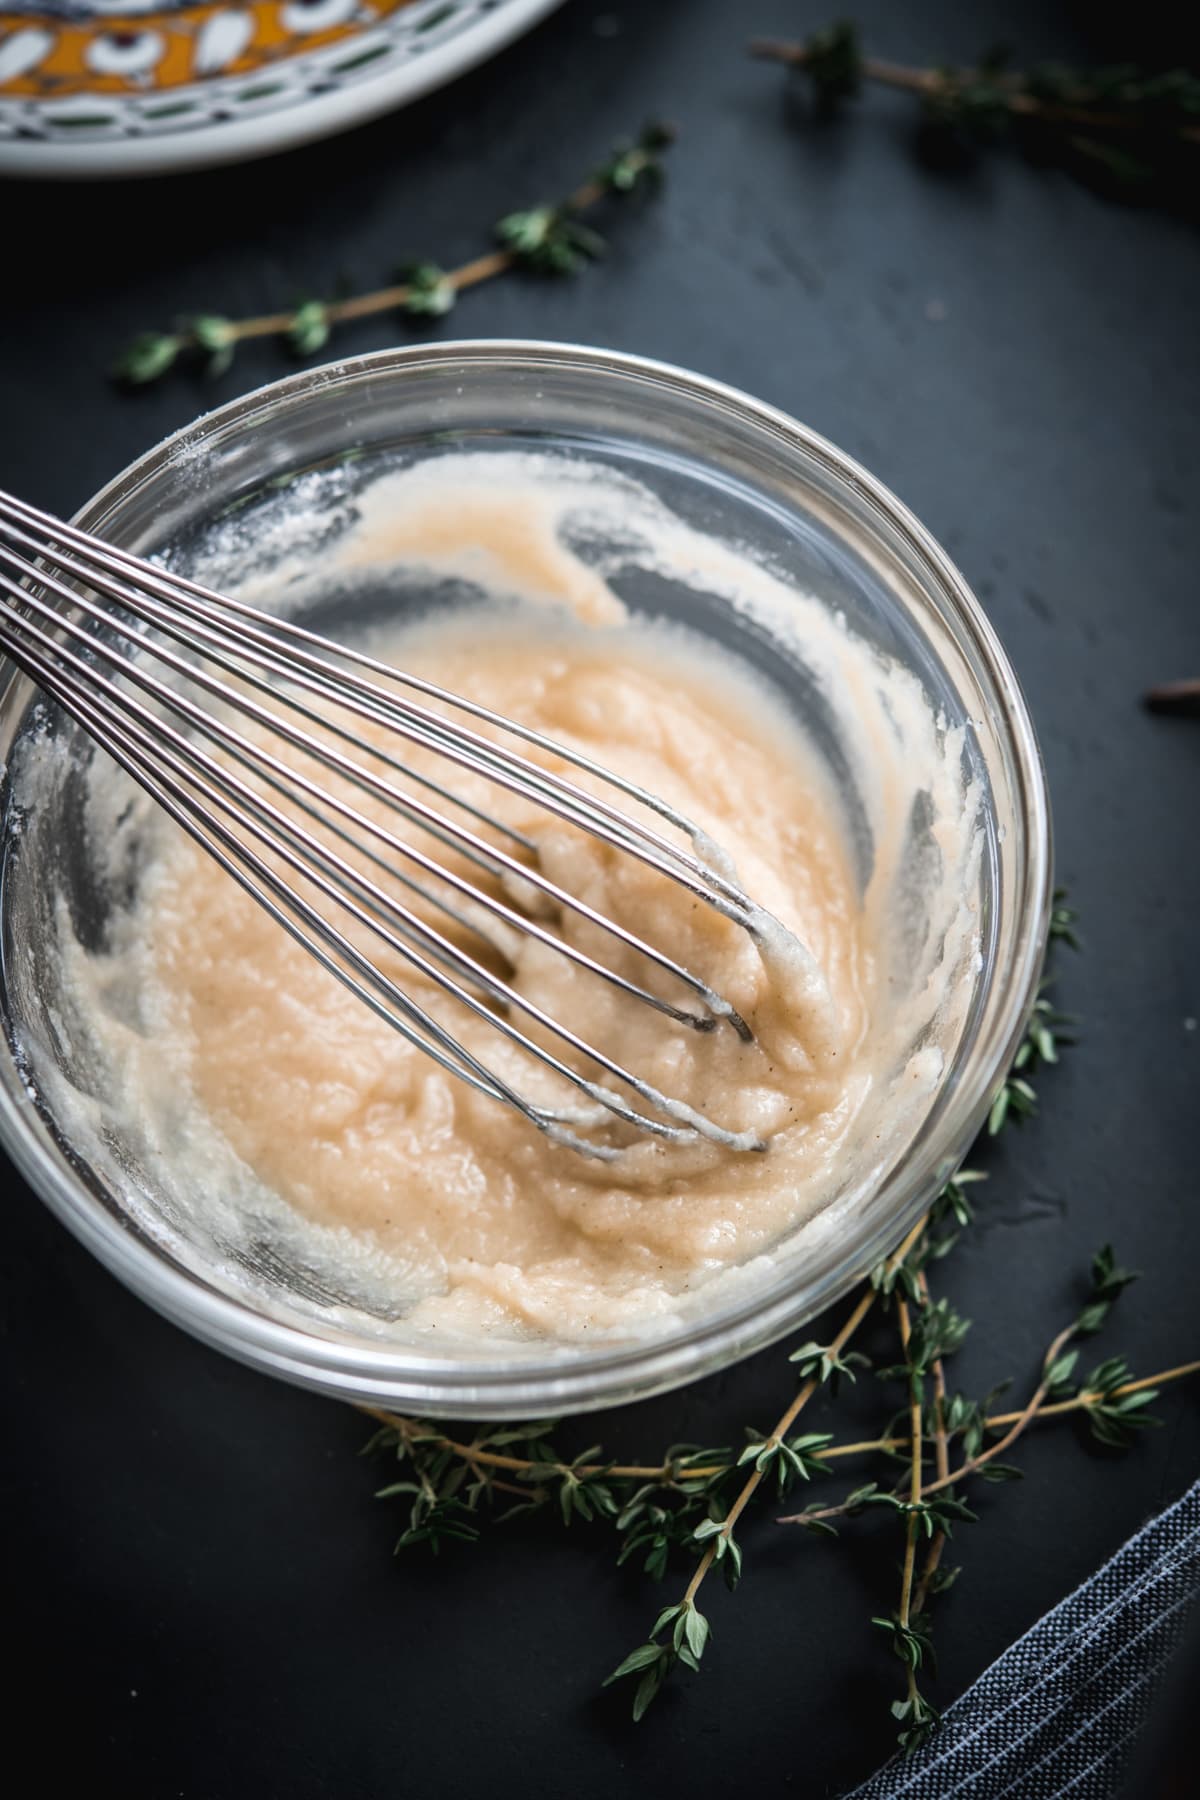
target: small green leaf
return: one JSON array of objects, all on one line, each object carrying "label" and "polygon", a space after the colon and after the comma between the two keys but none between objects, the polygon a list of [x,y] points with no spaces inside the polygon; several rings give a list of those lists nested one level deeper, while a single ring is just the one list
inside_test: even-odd
[{"label": "small green leaf", "polygon": [[326,305],[318,300],[309,300],[300,304],[293,313],[288,330],[288,339],[291,347],[297,355],[306,356],[316,353],[328,342],[332,330]]},{"label": "small green leaf", "polygon": [[1130,1370],[1124,1358],[1114,1357],[1105,1360],[1092,1371],[1084,1385],[1087,1391],[1107,1395],[1113,1388],[1117,1387],[1130,1378]]},{"label": "small green leaf", "polygon": [[997,1484],[1024,1479],[1024,1471],[1017,1466],[998,1462],[990,1462],[982,1465],[977,1471],[978,1476],[985,1481]]},{"label": "small green leaf", "polygon": [[669,1668],[669,1660],[664,1654],[663,1660],[657,1665],[647,1670],[637,1688],[632,1709],[633,1722],[639,1722],[659,1691]]},{"label": "small green leaf", "polygon": [[1093,1291],[1097,1297],[1112,1301],[1128,1286],[1139,1278],[1141,1271],[1124,1269],[1116,1263],[1114,1251],[1110,1244],[1104,1244],[1093,1258],[1092,1269]]},{"label": "small green leaf", "polygon": [[1071,1378],[1079,1357],[1079,1349],[1071,1349],[1060,1355],[1044,1371],[1043,1379],[1049,1395],[1061,1397],[1072,1385]]},{"label": "small green leaf", "polygon": [[1110,1309],[1110,1301],[1100,1300],[1089,1304],[1082,1309],[1076,1321],[1075,1330],[1083,1335],[1094,1335],[1102,1327]]},{"label": "small green leaf", "polygon": [[436,263],[420,262],[409,266],[402,273],[402,278],[408,289],[408,293],[403,303],[403,310],[411,316],[439,318],[449,313],[457,302],[457,290],[452,280]]},{"label": "small green leaf", "polygon": [[809,37],[804,46],[803,70],[812,83],[817,102],[822,111],[832,112],[845,100],[858,94],[862,75],[862,56],[856,27],[848,21],[839,21]]},{"label": "small green leaf", "polygon": [[646,1643],[631,1652],[611,1674],[604,1679],[602,1685],[607,1686],[658,1661],[663,1654],[662,1646],[652,1643]]},{"label": "small green leaf", "polygon": [[662,167],[660,153],[674,141],[675,129],[667,124],[654,122],[644,128],[635,144],[618,146],[608,161],[597,170],[595,179],[612,194],[625,195],[641,187],[662,180]]},{"label": "small green leaf", "polygon": [[814,1379],[822,1383],[828,1382],[831,1394],[836,1394],[840,1377],[845,1376],[852,1383],[856,1382],[855,1366],[870,1367],[870,1359],[858,1352],[839,1353],[832,1347],[808,1341],[790,1354],[788,1360],[798,1366],[798,1372],[802,1380]]},{"label": "small green leaf", "polygon": [[822,1535],[834,1538],[840,1536],[838,1530],[830,1521],[812,1516],[803,1512],[799,1516],[799,1522],[804,1528],[817,1535]]},{"label": "small green leaf", "polygon": [[657,1638],[661,1632],[680,1618],[685,1610],[683,1604],[679,1603],[668,1607],[661,1611],[651,1631],[650,1638]]},{"label": "small green leaf", "polygon": [[706,1618],[693,1604],[689,1604],[685,1616],[684,1634],[686,1639],[687,1646],[697,1660],[702,1656],[710,1635],[710,1627]]},{"label": "small green leaf", "polygon": [[879,1488],[877,1483],[869,1482],[852,1491],[844,1503],[847,1511],[856,1511],[868,1506],[881,1506],[899,1510],[903,1504],[896,1496]]},{"label": "small green leaf", "polygon": [[1075,930],[1078,914],[1066,904],[1067,890],[1063,888],[1055,889],[1049,927],[1049,939],[1063,941],[1071,948],[1078,951],[1080,946]]},{"label": "small green leaf", "polygon": [[1149,1388],[1132,1393],[1117,1396],[1107,1404],[1125,1418],[1154,1403],[1159,1394],[1159,1389]]},{"label": "small green leaf", "polygon": [[636,1674],[640,1675],[632,1710],[635,1721],[641,1718],[659,1690],[672,1664],[674,1654],[666,1647],[648,1642],[634,1650],[605,1680],[603,1685],[607,1686],[620,1679]]},{"label": "small green leaf", "polygon": [[507,215],[498,222],[496,232],[501,243],[522,266],[540,274],[561,275],[576,273],[586,262],[603,254],[605,247],[603,239],[564,208],[544,205]]},{"label": "small green leaf", "polygon": [[113,365],[112,374],[116,379],[132,385],[145,385],[158,379],[173,366],[183,345],[183,340],[179,335],[151,332],[144,332],[134,339]]},{"label": "small green leaf", "polygon": [[236,341],[236,330],[231,321],[219,315],[197,315],[186,323],[192,341],[208,356],[206,371],[210,377],[216,378],[225,373],[232,363]]}]

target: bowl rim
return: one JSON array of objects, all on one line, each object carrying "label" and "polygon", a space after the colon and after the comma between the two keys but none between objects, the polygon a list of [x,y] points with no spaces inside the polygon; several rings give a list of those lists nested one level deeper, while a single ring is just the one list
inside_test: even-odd
[{"label": "bowl rim", "polygon": [[[126,466],[73,515],[72,524],[101,527],[113,506],[165,466],[238,424],[252,426],[256,413],[329,386],[436,365],[498,363],[531,370],[540,363],[637,378],[675,389],[775,435],[880,511],[909,554],[933,576],[1003,705],[1003,725],[1025,837],[1024,888],[1007,902],[1020,910],[1005,991],[989,993],[981,1029],[990,1045],[955,1087],[937,1133],[890,1169],[874,1193],[895,1195],[852,1259],[814,1287],[793,1276],[765,1295],[752,1293],[670,1335],[576,1353],[573,1347],[482,1366],[417,1353],[408,1346],[348,1344],[271,1316],[244,1299],[216,1289],[96,1202],[39,1120],[10,1045],[0,1093],[0,1142],[35,1192],[111,1272],[173,1322],[251,1366],[341,1399],[388,1403],[451,1417],[503,1418],[608,1407],[664,1391],[766,1347],[851,1290],[908,1232],[956,1163],[945,1139],[967,1153],[1023,1032],[1041,972],[1049,928],[1053,874],[1049,797],[1041,753],[1022,690],[997,634],[962,573],[908,507],[862,465],[789,414],[732,386],[667,362],[587,345],[533,339],[479,338],[387,349],[312,367],[250,391],[181,427]],[[0,703],[7,709],[20,678],[6,685]]]}]

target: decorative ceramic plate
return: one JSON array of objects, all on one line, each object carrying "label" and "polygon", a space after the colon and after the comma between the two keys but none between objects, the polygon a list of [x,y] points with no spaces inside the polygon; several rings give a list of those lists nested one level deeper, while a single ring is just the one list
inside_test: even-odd
[{"label": "decorative ceramic plate", "polygon": [[342,130],[409,101],[486,59],[559,4],[559,0],[0,0],[0,174],[72,177],[154,173],[254,157]]}]

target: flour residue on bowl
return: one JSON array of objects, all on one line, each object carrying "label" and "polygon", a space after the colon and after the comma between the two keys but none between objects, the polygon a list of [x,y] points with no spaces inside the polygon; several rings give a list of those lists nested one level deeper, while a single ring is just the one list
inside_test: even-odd
[{"label": "flour residue on bowl", "polygon": [[[553,881],[701,975],[751,1026],[749,1045],[727,1025],[701,1036],[663,1018],[532,939],[512,934],[494,949],[516,992],[667,1094],[769,1147],[764,1154],[615,1133],[616,1161],[588,1162],[533,1130],[520,1115],[458,1082],[388,1028],[286,936],[221,870],[98,758],[89,777],[94,857],[112,876],[137,860],[137,897],[113,916],[104,949],[84,951],[63,928],[67,987],[110,1071],[105,1127],[139,1143],[223,1244],[250,1238],[273,1258],[402,1331],[461,1340],[532,1338],[565,1343],[661,1331],[770,1259],[814,1217],[865,1193],[914,1137],[962,1030],[977,959],[979,793],[964,775],[963,734],[935,714],[920,683],[744,552],[686,525],[643,487],[598,465],[556,457],[448,454],[380,478],[357,497],[347,527],[321,549],[259,569],[236,521],[210,543],[200,573],[269,608],[292,609],[315,593],[344,592],[349,618],[357,585],[391,568],[459,584],[472,603],[372,635],[371,653],[543,732],[659,795],[695,822],[769,916],[758,939],[661,877],[475,775],[453,772],[454,788],[537,842],[539,866]],[[684,626],[635,616],[620,591],[646,575],[714,597],[802,669],[820,705],[819,733],[795,716],[771,680]],[[554,1083],[485,1020],[440,997],[399,955],[373,941],[374,958],[504,1079],[536,1096]],[[586,921],[564,915],[557,925],[583,950],[636,979],[639,961]]]}]

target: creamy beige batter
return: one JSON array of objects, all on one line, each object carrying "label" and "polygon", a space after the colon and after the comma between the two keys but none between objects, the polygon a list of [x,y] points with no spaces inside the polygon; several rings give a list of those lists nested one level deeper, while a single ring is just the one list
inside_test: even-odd
[{"label": "creamy beige batter", "polygon": [[[657,1087],[737,1132],[751,1129],[771,1142],[766,1155],[632,1138],[616,1163],[590,1162],[540,1136],[519,1113],[469,1089],[389,1029],[305,953],[197,847],[173,845],[146,916],[154,973],[183,1029],[158,1047],[180,1065],[208,1116],[260,1179],[313,1221],[370,1233],[405,1270],[405,1286],[436,1299],[431,1311],[481,1323],[509,1319],[566,1336],[610,1323],[711,1266],[747,1256],[778,1237],[839,1154],[871,1078],[857,1054],[869,1036],[873,966],[838,821],[811,755],[763,701],[664,643],[621,632],[592,647],[581,634],[479,623],[398,647],[407,667],[586,751],[684,810],[731,855],[750,893],[800,935],[825,977],[800,1009],[741,929],[656,872],[478,781],[471,789],[540,842],[540,866],[560,885],[698,972],[747,1019],[756,1041],[747,1046],[728,1025],[703,1035],[687,1030],[528,939],[515,941],[513,985]],[[527,1093],[553,1089],[488,1023],[432,996],[429,985],[384,946],[375,959],[450,1025],[469,1049]],[[629,976],[647,978],[641,959],[565,916],[571,938]]]},{"label": "creamy beige batter", "polygon": [[[874,830],[866,883],[837,790],[815,748],[760,679],[675,629],[632,625],[601,571],[569,549],[560,526],[581,495],[578,473],[558,486],[526,458],[490,459],[486,481],[469,468],[418,469],[378,484],[335,554],[341,573],[390,561],[462,574],[524,605],[421,626],[373,647],[401,665],[578,748],[677,806],[732,859],[743,887],[798,940],[767,949],[680,887],[483,782],[454,773],[453,784],[535,838],[545,874],[703,976],[751,1025],[749,1045],[726,1024],[702,1036],[665,1019],[528,939],[509,940],[495,963],[520,992],[663,1091],[769,1146],[760,1154],[703,1142],[668,1146],[620,1127],[600,1134],[622,1152],[614,1161],[589,1161],[535,1131],[520,1115],[458,1082],[387,1027],[301,950],[188,839],[164,826],[135,911],[118,927],[111,956],[80,960],[130,1100],[215,1170],[228,1154],[311,1264],[366,1269],[411,1330],[577,1340],[664,1324],[718,1273],[770,1252],[806,1219],[870,1179],[920,1119],[952,1044],[972,956],[973,803],[962,787],[958,740],[932,717],[916,686],[811,608],[812,663],[839,669],[838,703],[854,711],[859,787]],[[483,1060],[525,1092],[555,1099],[558,1087],[486,1023],[434,994],[398,957],[373,942],[372,955]],[[656,529],[710,586],[737,580],[763,603],[780,584],[729,550],[684,530],[652,503],[616,495],[649,543]],[[925,795],[938,871],[916,930],[904,846],[915,793]],[[643,981],[645,964],[569,914],[559,924],[584,949]],[[97,818],[112,817],[117,803],[97,789]]]}]

